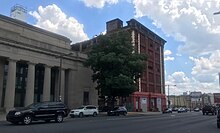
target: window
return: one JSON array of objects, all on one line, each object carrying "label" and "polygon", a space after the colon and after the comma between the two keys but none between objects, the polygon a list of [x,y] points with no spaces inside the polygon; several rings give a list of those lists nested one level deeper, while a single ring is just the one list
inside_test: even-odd
[{"label": "window", "polygon": [[149,73],[149,82],[155,83],[154,82],[154,74],[153,73]]},{"label": "window", "polygon": [[83,103],[84,105],[88,105],[89,103],[89,92],[85,91],[83,95]]},{"label": "window", "polygon": [[153,70],[154,68],[153,69],[154,65],[152,61],[149,61],[148,65],[148,69],[149,69]]}]

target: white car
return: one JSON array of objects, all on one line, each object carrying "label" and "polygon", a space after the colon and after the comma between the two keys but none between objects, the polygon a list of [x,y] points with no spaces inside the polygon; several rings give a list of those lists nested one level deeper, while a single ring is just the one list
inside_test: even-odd
[{"label": "white car", "polygon": [[98,108],[96,106],[92,105],[85,105],[87,106],[82,106],[76,109],[74,109],[70,111],[70,115],[72,118],[76,116],[80,117],[87,116],[94,116],[94,117],[98,115],[99,113]]},{"label": "white car", "polygon": [[181,107],[178,109],[178,113],[188,112],[187,111],[185,108]]}]

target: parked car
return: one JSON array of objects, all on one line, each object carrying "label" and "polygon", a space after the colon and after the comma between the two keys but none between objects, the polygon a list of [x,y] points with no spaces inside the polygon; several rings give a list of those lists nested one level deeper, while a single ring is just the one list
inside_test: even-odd
[{"label": "parked car", "polygon": [[54,120],[58,123],[64,122],[63,121],[64,117],[68,116],[69,111],[68,107],[61,102],[41,102],[39,103],[34,103],[26,107],[13,110],[9,111],[7,115],[6,116],[6,120],[14,124],[18,124],[21,123],[27,125],[31,123],[33,121],[43,120],[46,122],[51,122],[49,121]]},{"label": "parked car", "polygon": [[197,107],[195,108],[194,109],[195,112],[199,112],[201,110]]},{"label": "parked car", "polygon": [[92,105],[85,105],[87,106],[82,106],[76,109],[72,109],[70,112],[70,115],[72,118],[76,116],[80,117],[87,116],[94,116],[94,117],[98,115],[99,113],[98,108],[96,106]]},{"label": "parked car", "polygon": [[185,108],[185,109],[187,112],[190,111],[190,108]]},{"label": "parked car", "polygon": [[208,115],[210,112],[212,115],[216,115],[217,114],[217,110],[215,106],[207,105],[203,107],[202,110],[203,115],[206,115],[204,114]]},{"label": "parked car", "polygon": [[180,113],[187,112],[187,110],[185,108],[181,107],[180,107],[177,112]]},{"label": "parked car", "polygon": [[111,111],[110,109],[107,114],[110,116],[116,115],[117,116],[122,115],[126,116],[127,114],[127,110],[125,106],[118,106],[114,107]]},{"label": "parked car", "polygon": [[179,108],[176,107],[172,108],[172,111],[178,111],[178,109]]},{"label": "parked car", "polygon": [[165,108],[163,111],[163,113],[172,113],[172,108]]},{"label": "parked car", "polygon": [[217,128],[220,128],[220,109],[218,109],[217,114]]}]

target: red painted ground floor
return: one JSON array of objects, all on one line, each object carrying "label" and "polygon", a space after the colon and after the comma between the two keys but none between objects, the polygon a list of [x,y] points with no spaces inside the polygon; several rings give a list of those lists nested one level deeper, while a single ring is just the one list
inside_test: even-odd
[{"label": "red painted ground floor", "polygon": [[131,97],[130,101],[132,106],[132,111],[139,111],[143,112],[152,111],[162,111],[165,107],[166,109],[166,98],[165,94],[156,93],[142,92],[136,92],[132,94]]},{"label": "red painted ground floor", "polygon": [[[166,108],[166,98],[165,94],[156,93],[142,92],[136,92],[134,93],[128,97],[124,98],[116,98],[115,102],[115,106],[120,105],[125,105],[129,112],[130,111],[134,111],[143,112],[152,111],[156,112],[157,111],[161,111]],[[98,101],[100,110],[102,110],[107,107],[111,105],[110,104],[106,98],[107,97],[99,97],[99,99]]]}]

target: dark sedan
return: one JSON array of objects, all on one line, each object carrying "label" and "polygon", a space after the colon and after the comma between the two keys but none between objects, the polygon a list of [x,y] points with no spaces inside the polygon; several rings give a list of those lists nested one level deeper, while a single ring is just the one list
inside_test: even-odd
[{"label": "dark sedan", "polygon": [[114,107],[113,110],[109,110],[108,113],[109,116],[117,115],[116,116],[122,115],[126,116],[127,114],[127,109],[123,106],[116,106],[118,107]]}]

